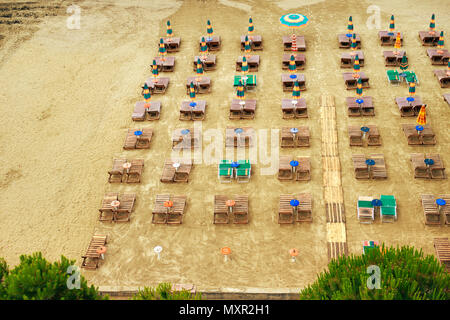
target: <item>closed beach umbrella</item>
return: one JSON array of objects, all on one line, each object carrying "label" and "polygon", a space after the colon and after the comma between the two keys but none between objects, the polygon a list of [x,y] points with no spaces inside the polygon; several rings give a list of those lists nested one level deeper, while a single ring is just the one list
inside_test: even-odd
[{"label": "closed beach umbrella", "polygon": [[243,75],[245,75],[249,70],[249,68],[246,57],[244,56],[242,61],[242,65],[241,70]]},{"label": "closed beach umbrella", "polygon": [[347,37],[351,37],[351,36],[353,32],[353,28],[354,30],[353,25],[352,16],[350,16],[348,21],[348,25],[347,28],[348,32]]},{"label": "closed beach umbrella", "polygon": [[423,126],[426,125],[426,105],[422,105],[417,118],[416,121],[419,126]]},{"label": "closed beach umbrella", "polygon": [[242,81],[239,81],[239,83],[236,94],[237,98],[243,100],[245,98],[245,94],[244,87]]},{"label": "closed beach umbrella", "polygon": [[152,74],[154,78],[154,82],[157,82],[157,78],[159,74],[158,67],[156,63],[156,60],[153,60],[152,67]]},{"label": "closed beach umbrella", "polygon": [[292,97],[295,99],[299,99],[300,97],[300,89],[299,84],[297,79],[294,83],[294,89],[293,87]]},{"label": "closed beach umbrella", "polygon": [[414,82],[410,82],[409,85],[409,94],[412,98],[415,94],[415,84]]},{"label": "closed beach umbrella", "polygon": [[405,56],[404,54],[400,63],[400,68],[401,70],[405,70],[408,69],[408,60],[406,56],[406,53]]},{"label": "closed beach umbrella", "polygon": [[203,57],[205,57],[208,52],[208,47],[207,45],[204,37],[202,37],[201,40],[200,51]]},{"label": "closed beach umbrella", "polygon": [[359,97],[361,97],[363,93],[362,82],[362,81],[359,77],[357,81],[356,95]]},{"label": "closed beach umbrella", "polygon": [[439,39],[437,45],[438,51],[437,49],[438,53],[442,54],[443,53],[444,45],[444,33],[445,32],[441,31]]},{"label": "closed beach umbrella", "polygon": [[148,104],[150,102],[151,98],[150,88],[148,86],[146,82],[143,87],[143,89],[142,93],[146,103]]},{"label": "closed beach umbrella", "polygon": [[198,77],[196,79],[197,81],[201,81],[201,75],[202,77],[204,70],[203,72],[203,67],[202,63],[200,59],[197,59],[197,65],[196,72]]},{"label": "closed beach umbrella", "polygon": [[193,81],[192,83],[191,81],[189,91],[189,95],[191,100],[194,101],[195,97],[196,93],[195,95],[195,89]]},{"label": "closed beach umbrella", "polygon": [[351,50],[356,51],[357,49],[357,47],[356,34],[354,34],[352,35]]},{"label": "closed beach umbrella", "polygon": [[395,52],[396,53],[398,53],[398,51],[401,47],[401,39],[400,32],[397,32],[396,41],[395,39],[394,48],[396,49]]},{"label": "closed beach umbrella", "polygon": [[158,51],[160,56],[162,56],[162,60],[164,60],[164,55],[166,54],[166,50],[163,38],[160,38],[159,51]]},{"label": "closed beach umbrella", "polygon": [[213,30],[210,20],[208,20],[207,23],[207,32],[209,38],[210,36],[210,39],[213,35]]},{"label": "closed beach umbrella", "polygon": [[254,28],[252,19],[250,16],[249,21],[248,30],[248,34],[252,34],[254,32]]},{"label": "closed beach umbrella", "polygon": [[294,55],[291,55],[289,63],[289,70],[292,74],[293,73],[295,72],[297,68]]},{"label": "closed beach umbrella", "polygon": [[172,30],[170,21],[167,21],[167,29],[166,31],[167,35],[169,38],[172,37],[173,32]]},{"label": "closed beach umbrella", "polygon": [[245,54],[246,52],[247,57],[249,57],[251,52],[251,47],[248,36],[246,34],[245,38],[244,49]]},{"label": "closed beach umbrella", "polygon": [[389,33],[392,34],[394,33],[395,28],[395,24],[394,15],[391,15],[389,27]]},{"label": "closed beach umbrella", "polygon": [[359,77],[360,66],[359,59],[358,55],[356,53],[353,65],[354,77],[357,78]]},{"label": "closed beach umbrella", "polygon": [[435,31],[435,14],[432,14],[432,15],[429,26],[429,33],[434,33]]}]

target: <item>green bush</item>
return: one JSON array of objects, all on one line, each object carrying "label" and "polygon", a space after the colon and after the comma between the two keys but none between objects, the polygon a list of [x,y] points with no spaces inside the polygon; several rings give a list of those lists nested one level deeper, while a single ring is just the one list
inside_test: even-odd
[{"label": "green bush", "polygon": [[[422,250],[417,250],[412,247],[391,248],[385,249],[383,245],[382,250],[373,249],[360,256],[352,255],[331,261],[328,266],[328,270],[320,274],[315,282],[300,292],[300,299],[305,300],[448,300],[450,296],[449,290],[450,286],[450,277],[438,260],[432,255],[423,256]],[[367,280],[372,274],[367,272],[367,268],[372,265],[378,266],[380,270],[380,289],[368,289]]]},{"label": "green bush", "polygon": [[87,282],[81,275],[79,279],[80,289],[69,289],[67,284],[68,280],[71,275],[67,273],[68,267],[75,264],[75,260],[69,260],[61,255],[61,261],[50,263],[43,258],[41,253],[35,253],[32,255],[22,255],[20,258],[20,264],[10,271],[3,259],[0,259],[0,278],[2,278],[0,285],[0,299],[8,300],[92,300],[103,299],[94,286],[88,287]]},{"label": "green bush", "polygon": [[170,283],[161,283],[155,288],[145,287],[132,297],[132,300],[201,300],[201,294],[199,293],[193,294],[189,291],[185,290],[172,292],[170,287],[172,287]]}]

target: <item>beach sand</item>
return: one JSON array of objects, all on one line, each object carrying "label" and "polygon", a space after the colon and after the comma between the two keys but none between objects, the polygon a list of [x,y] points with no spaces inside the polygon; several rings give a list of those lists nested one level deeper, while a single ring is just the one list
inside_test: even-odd
[{"label": "beach sand", "polygon": [[[408,95],[407,86],[388,86],[382,52],[391,48],[379,46],[377,30],[368,28],[366,21],[371,14],[365,10],[373,3],[366,1],[306,1],[302,7],[295,1],[123,1],[74,1],[81,9],[81,30],[71,30],[66,27],[66,3],[59,2],[58,16],[45,16],[25,38],[20,38],[24,31],[13,32],[11,27],[1,26],[0,33],[5,37],[0,44],[0,106],[3,116],[0,128],[0,253],[12,265],[18,263],[20,254],[41,251],[50,261],[64,255],[80,262],[93,233],[107,234],[110,240],[105,260],[97,271],[82,271],[89,282],[99,286],[134,286],[155,285],[160,282],[195,283],[199,289],[256,287],[300,289],[312,282],[327,265],[327,241],[321,157],[320,97],[324,94],[335,95],[338,134],[349,253],[361,254],[363,240],[377,240],[389,245],[414,245],[428,254],[434,254],[433,237],[449,236],[448,227],[426,227],[419,198],[422,193],[441,194],[450,192],[450,181],[425,181],[414,179],[410,163],[410,152],[439,153],[446,165],[450,163],[449,107],[442,99],[443,92],[431,71],[445,67],[432,66],[417,36],[418,30],[427,30],[431,13],[436,13],[437,30],[450,31],[449,5],[441,1],[412,1],[406,6],[403,1],[377,1],[381,18],[381,30],[387,30],[391,13],[395,14],[397,30],[402,31],[411,70],[415,71],[421,81],[415,91],[427,105],[428,120],[436,133],[437,145],[429,147],[409,147],[401,129],[401,123],[415,123],[415,118],[401,118],[393,97]],[[310,182],[280,182],[275,175],[262,175],[260,169],[269,166],[257,162],[249,184],[218,184],[216,164],[195,164],[188,184],[163,184],[159,181],[164,160],[171,155],[171,133],[175,128],[192,127],[192,123],[179,121],[179,105],[186,97],[185,78],[194,75],[192,60],[198,53],[198,38],[206,32],[206,19],[211,19],[215,33],[222,37],[222,49],[217,53],[217,70],[206,73],[212,80],[212,93],[197,96],[208,103],[203,130],[218,129],[224,134],[226,126],[250,126],[256,129],[279,129],[288,125],[308,125],[311,133],[311,147],[299,149],[279,149],[280,155],[311,156],[312,178]],[[292,32],[279,23],[279,16],[291,12],[303,13],[311,19],[310,24],[298,32],[305,36],[307,44],[305,73],[307,90],[301,93],[308,103],[309,119],[287,121],[281,118],[280,99],[291,96],[281,90],[282,36]],[[361,35],[365,61],[362,71],[369,75],[371,87],[364,92],[374,98],[376,117],[348,118],[345,104],[345,96],[354,96],[354,91],[346,91],[341,73],[349,70],[339,68],[340,53],[347,50],[338,49],[337,33],[345,33],[349,14],[353,16],[355,31]],[[261,56],[257,91],[246,96],[258,100],[255,120],[245,121],[228,120],[229,105],[235,94],[232,84],[236,58],[240,55],[239,36],[246,33],[250,12],[255,26],[255,33],[263,36],[264,51],[253,52]],[[167,18],[171,21],[174,35],[182,38],[180,50],[176,54],[175,72],[163,74],[171,78],[169,88],[165,95],[154,95],[152,101],[162,101],[162,112],[160,121],[140,123],[131,120],[134,102],[142,100],[140,87],[150,75],[150,65],[157,52],[158,38],[164,35]],[[356,218],[356,201],[359,194],[377,197],[381,194],[394,194],[398,203],[398,220],[392,224],[382,224],[378,217],[373,225],[361,225]],[[214,194],[249,194],[250,221],[248,225],[213,225]],[[309,192],[313,195],[313,223],[283,226],[277,223],[279,194]],[[130,223],[112,225],[98,222],[98,210],[105,192],[136,193],[137,201]],[[151,221],[155,196],[162,193],[185,194],[188,199],[182,226],[153,225]],[[384,153],[389,178],[384,181],[356,181],[350,156],[356,153]],[[107,173],[116,157],[145,158],[144,174],[140,185],[108,184]],[[349,124],[377,124],[383,143],[382,147],[350,148],[346,130]],[[126,151],[122,149],[127,128],[153,127],[154,136],[149,150]],[[223,245],[232,248],[232,260],[225,264],[219,250]],[[300,252],[296,263],[290,263],[288,250],[294,247]],[[158,261],[152,249],[157,245],[163,246],[162,259]]]}]

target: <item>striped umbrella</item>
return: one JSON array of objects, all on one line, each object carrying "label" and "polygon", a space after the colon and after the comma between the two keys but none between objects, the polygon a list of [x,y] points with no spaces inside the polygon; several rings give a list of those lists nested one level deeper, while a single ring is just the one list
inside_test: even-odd
[{"label": "striped umbrella", "polygon": [[202,55],[202,57],[206,57],[206,56],[208,53],[208,47],[207,45],[204,37],[201,38],[200,52]]},{"label": "striped umbrella", "polygon": [[357,47],[356,34],[353,34],[352,36],[351,49],[353,52],[352,51],[351,55],[355,55],[355,51],[357,50]]},{"label": "striped umbrella", "polygon": [[291,43],[291,51],[295,52],[299,51],[298,50],[296,43],[296,35],[294,34],[292,34],[291,39],[292,43],[291,41],[292,45]]},{"label": "striped umbrella", "polygon": [[150,89],[147,84],[146,82],[143,87],[143,89],[142,93],[144,98],[147,105],[145,106],[148,107],[149,105],[149,101],[150,103],[151,97]]},{"label": "striped umbrella", "polygon": [[159,80],[157,78],[159,74],[157,63],[156,65],[156,60],[153,60],[152,67],[152,74],[154,78],[153,81],[156,82]]},{"label": "striped umbrella", "polygon": [[444,46],[444,33],[445,32],[441,31],[439,39],[437,45],[438,50],[436,51],[440,54],[444,53],[443,52]]},{"label": "striped umbrella", "polygon": [[429,32],[430,34],[434,34],[435,32],[435,14],[433,13],[430,21],[429,28],[430,29]]},{"label": "striped umbrella", "polygon": [[238,99],[244,100],[245,96],[245,93],[243,84],[241,80],[240,79],[239,84],[237,90],[236,95]]},{"label": "striped umbrella", "polygon": [[164,56],[166,55],[166,50],[163,38],[160,38],[159,51],[158,51],[160,56],[163,61],[165,60]]},{"label": "striped umbrella", "polygon": [[361,78],[358,78],[357,83],[356,94],[358,97],[362,97],[363,93],[362,82]]},{"label": "striped umbrella", "polygon": [[294,83],[294,87],[292,93],[293,100],[294,99],[300,99],[300,89],[299,84],[297,79]]},{"label": "striped umbrella", "polygon": [[244,76],[249,70],[249,68],[246,57],[244,55],[242,62],[242,64],[241,71]]},{"label": "striped umbrella", "polygon": [[167,28],[166,32],[168,37],[171,38],[173,33],[170,22],[168,19],[167,24]]},{"label": "striped umbrella", "polygon": [[416,121],[416,122],[419,126],[423,126],[426,125],[426,105],[422,105],[417,118]]},{"label": "striped umbrella", "polygon": [[400,68],[401,70],[405,70],[408,69],[409,66],[407,56],[406,58],[406,53],[405,56],[404,54],[400,63]]},{"label": "striped umbrella", "polygon": [[389,35],[394,35],[395,25],[394,15],[391,15],[389,29]]},{"label": "striped umbrella", "polygon": [[280,18],[281,25],[282,24],[292,29],[292,33],[291,37],[292,41],[291,50],[295,52],[298,50],[296,43],[296,36],[294,33],[294,28],[298,28],[306,26],[308,24],[309,20],[305,15],[295,13],[292,13],[284,15]]},{"label": "striped umbrella", "polygon": [[352,16],[350,16],[348,22],[347,31],[348,29],[347,37],[349,37],[349,39],[352,35],[354,27],[353,28]]},{"label": "striped umbrella", "polygon": [[251,49],[251,47],[248,36],[246,34],[245,39],[244,48],[244,52],[245,52],[247,57],[250,57]]},{"label": "striped umbrella", "polygon": [[297,69],[296,63],[295,60],[295,56],[293,55],[291,55],[289,63],[289,69],[290,73],[294,74]]},{"label": "striped umbrella", "polygon": [[209,39],[212,39],[213,34],[213,30],[210,20],[208,20],[207,23],[207,32]]},{"label": "striped umbrella", "polygon": [[200,76],[202,76],[204,72],[202,63],[200,59],[198,57],[197,64],[196,72],[198,76],[196,79],[196,81],[201,81],[202,77]]},{"label": "striped umbrella", "polygon": [[353,77],[355,78],[359,78],[359,74],[360,68],[359,58],[357,54],[356,53],[353,65],[353,70],[354,72]]},{"label": "striped umbrella", "polygon": [[195,99],[196,93],[195,95],[195,90],[194,83],[192,82],[190,83],[189,94],[191,101],[194,101]]},{"label": "striped umbrella", "polygon": [[415,82],[410,82],[409,85],[409,94],[412,98],[415,94]]},{"label": "striped umbrella", "polygon": [[401,47],[401,39],[400,32],[397,32],[396,39],[394,44],[395,52],[394,52],[396,55],[399,54],[399,50]]},{"label": "striped umbrella", "polygon": [[250,16],[249,21],[248,30],[248,34],[252,34],[254,32],[254,28],[252,19]]}]

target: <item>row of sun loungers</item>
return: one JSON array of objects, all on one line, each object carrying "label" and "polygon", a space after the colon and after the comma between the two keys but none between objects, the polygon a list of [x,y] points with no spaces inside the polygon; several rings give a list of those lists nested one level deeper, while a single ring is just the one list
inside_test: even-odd
[{"label": "row of sun loungers", "polygon": [[99,210],[99,221],[120,222],[129,222],[132,211],[133,211],[136,198],[136,194],[123,194],[119,195],[119,193],[107,193],[104,197],[101,208]]},{"label": "row of sun loungers", "polygon": [[[278,222],[280,224],[291,224],[295,222],[312,222],[312,197],[310,193],[301,193],[296,195],[288,194],[284,194],[280,195],[279,205]],[[296,206],[292,206],[291,203],[292,200],[297,200],[299,204]]]},{"label": "row of sun loungers", "polygon": [[[361,154],[356,154],[351,156],[353,162],[355,175],[356,179],[387,179],[387,174],[385,162],[383,154],[372,154],[366,157],[365,155]],[[369,159],[374,160],[374,165],[370,166],[365,162]]]},{"label": "row of sun loungers", "polygon": [[288,180],[305,181],[309,181],[311,178],[311,172],[310,157],[298,157],[294,160],[298,161],[296,166],[292,166],[292,162],[295,158],[291,156],[280,156],[279,160],[279,164],[278,179],[281,181]]},{"label": "row of sun loungers", "polygon": [[226,224],[230,223],[230,217],[234,218],[233,219],[233,223],[238,224],[247,224],[249,220],[248,219],[248,195],[235,195],[231,198],[225,195],[215,195],[214,202],[214,224]]},{"label": "row of sun loungers", "polygon": [[[150,144],[153,134],[153,129],[151,128],[144,128],[140,130],[130,129],[128,130],[123,148],[123,149],[127,150],[136,149],[148,149],[150,148]],[[143,133],[142,134],[138,136],[135,131],[139,131]]]},{"label": "row of sun loungers", "polygon": [[[448,194],[441,195],[435,196],[431,194],[422,194],[421,199],[425,220],[425,224],[430,225],[441,225],[441,215],[443,216],[445,225],[450,225],[450,195]],[[436,204],[436,199],[442,199],[446,201],[446,204],[440,207]]]},{"label": "row of sun loungers", "polygon": [[[363,146],[363,133],[360,126],[354,126],[350,125],[349,127],[348,125],[348,133],[350,144],[350,146]],[[369,132],[367,132],[365,138],[367,141],[367,145],[370,146],[381,146],[381,138],[378,129],[376,125],[367,125],[365,126],[369,128]]]},{"label": "row of sun loungers", "polygon": [[120,182],[133,183],[140,183],[140,181],[144,166],[144,159],[137,159],[128,161],[125,159],[114,159],[112,169],[108,173],[109,175],[108,182],[113,183],[117,182],[122,183]]},{"label": "row of sun loungers", "polygon": [[[412,153],[411,156],[411,160],[414,172],[414,178],[437,179],[446,179],[445,168],[439,154],[430,154],[416,153]],[[428,165],[425,163],[425,159],[429,159],[433,160],[433,164]]]}]

